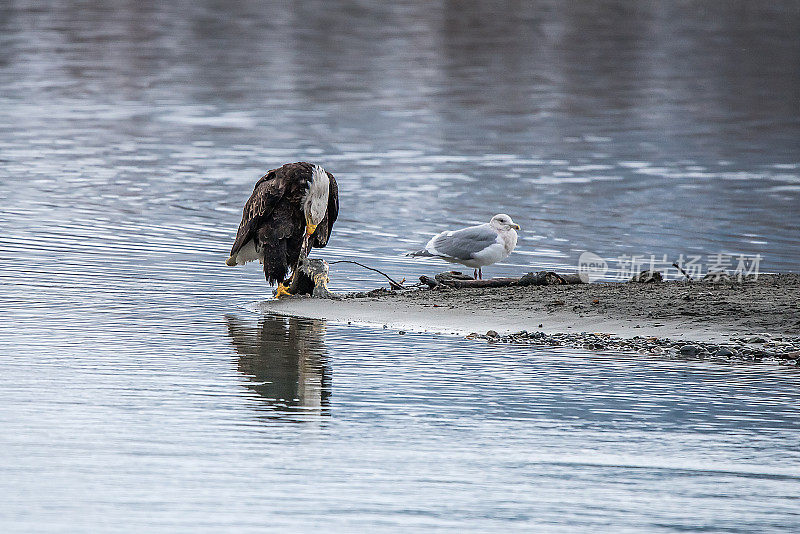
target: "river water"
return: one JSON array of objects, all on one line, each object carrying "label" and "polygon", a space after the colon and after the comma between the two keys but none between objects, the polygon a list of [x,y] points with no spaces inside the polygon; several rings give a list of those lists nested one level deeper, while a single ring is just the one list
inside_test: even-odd
[{"label": "river water", "polygon": [[[229,269],[223,264],[252,184],[265,170],[290,161],[317,161],[337,176],[342,211],[324,258],[360,260],[400,278],[434,273],[446,266],[402,257],[436,232],[507,212],[523,227],[517,251],[504,263],[484,269],[491,276],[548,268],[574,269],[585,250],[610,260],[636,255],[662,258],[759,257],[762,272],[800,269],[800,11],[796,3],[518,2],[464,5],[456,2],[49,2],[14,1],[0,5],[0,178],[0,351],[0,528],[3,532],[354,531],[798,531],[800,377],[794,369],[768,365],[725,365],[619,354],[487,345],[467,340],[253,314],[254,303],[271,295],[257,266]],[[380,276],[347,264],[334,265],[331,288],[340,291],[381,286]]]}]

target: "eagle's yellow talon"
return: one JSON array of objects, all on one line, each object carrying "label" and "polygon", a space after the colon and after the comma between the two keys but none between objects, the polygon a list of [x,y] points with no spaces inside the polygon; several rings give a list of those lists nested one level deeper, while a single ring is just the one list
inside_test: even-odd
[{"label": "eagle's yellow talon", "polygon": [[280,283],[277,287],[275,294],[276,299],[277,298],[281,298],[289,296],[293,296],[293,294],[288,291],[287,287],[282,284],[284,283]]}]

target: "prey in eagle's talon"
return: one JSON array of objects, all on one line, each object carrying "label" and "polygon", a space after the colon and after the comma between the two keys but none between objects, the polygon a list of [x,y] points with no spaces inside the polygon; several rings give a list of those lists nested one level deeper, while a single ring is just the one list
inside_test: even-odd
[{"label": "prey in eagle's talon", "polygon": [[329,274],[329,265],[325,260],[319,259],[309,259],[307,258],[301,261],[300,269],[304,274],[310,278],[313,284],[313,288],[311,292],[312,297],[319,298],[335,298],[333,294],[328,290],[327,285],[330,281]]}]

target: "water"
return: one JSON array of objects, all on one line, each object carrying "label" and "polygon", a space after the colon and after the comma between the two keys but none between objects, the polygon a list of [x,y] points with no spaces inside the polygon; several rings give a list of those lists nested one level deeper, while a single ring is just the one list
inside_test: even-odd
[{"label": "water", "polygon": [[[434,273],[443,266],[401,257],[442,228],[480,222],[503,210],[524,226],[517,252],[486,274],[499,275],[546,267],[573,269],[584,250],[602,255],[761,254],[763,271],[798,271],[800,176],[800,11],[794,3],[697,4],[516,2],[503,9],[430,2],[364,3],[49,3],[17,2],[0,6],[0,278],[2,377],[0,392],[0,522],[3,532],[348,530],[688,531],[798,531],[797,372],[771,365],[733,366],[574,351],[488,346],[472,341],[251,314],[252,303],[269,294],[257,266],[229,270],[223,264],[252,184],[268,168],[299,159],[320,162],[339,179],[343,209],[325,258],[363,260],[398,277]],[[337,263],[331,288],[342,291],[384,285],[379,275]]]}]

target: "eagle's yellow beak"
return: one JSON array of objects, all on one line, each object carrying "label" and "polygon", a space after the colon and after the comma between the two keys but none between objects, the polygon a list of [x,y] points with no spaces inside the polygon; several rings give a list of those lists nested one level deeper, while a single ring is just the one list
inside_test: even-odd
[{"label": "eagle's yellow beak", "polygon": [[308,236],[312,235],[315,231],[317,227],[317,225],[309,223],[307,223],[307,227],[306,232]]},{"label": "eagle's yellow beak", "polygon": [[510,227],[515,229],[516,230],[521,230],[520,226],[517,224],[511,224]]}]

